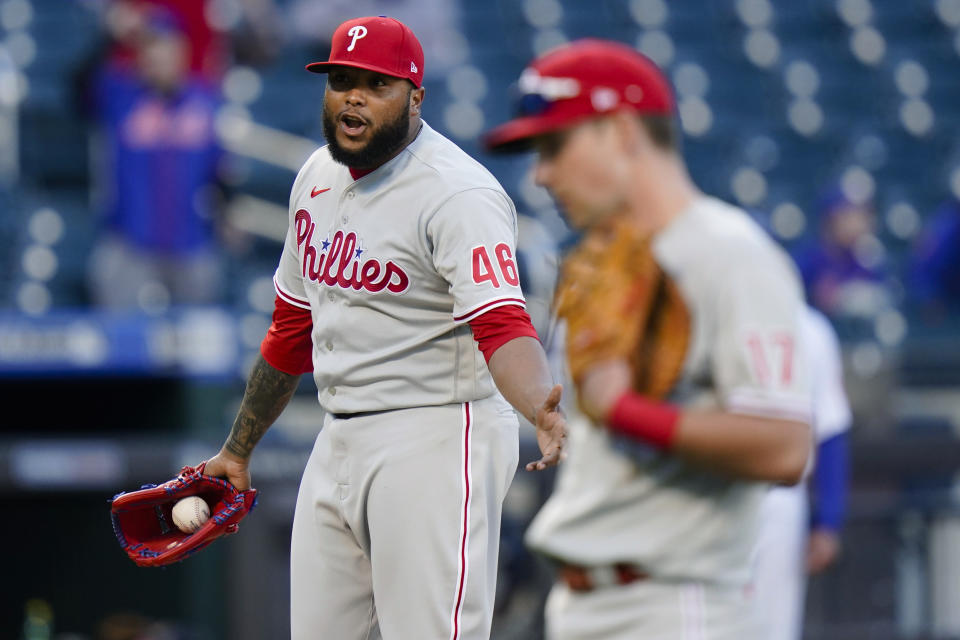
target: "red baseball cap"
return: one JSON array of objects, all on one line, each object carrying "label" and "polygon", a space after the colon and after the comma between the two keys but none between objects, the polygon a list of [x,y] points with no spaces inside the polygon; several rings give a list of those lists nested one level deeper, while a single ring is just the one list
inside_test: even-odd
[{"label": "red baseball cap", "polygon": [[370,70],[396,77],[408,79],[418,88],[422,85],[424,61],[422,46],[410,28],[396,19],[382,16],[356,18],[342,23],[333,34],[329,59],[325,62],[314,62],[306,65],[306,70],[318,73],[327,73],[332,66],[340,65]]},{"label": "red baseball cap", "polygon": [[672,114],[674,107],[673,93],[666,78],[653,62],[629,46],[617,42],[595,39],[582,39],[554,49],[532,62],[523,72],[519,80],[518,116],[488,132],[484,140],[488,148],[495,151],[517,151],[529,148],[533,137],[560,129],[597,115],[627,109],[642,113],[661,115]]}]

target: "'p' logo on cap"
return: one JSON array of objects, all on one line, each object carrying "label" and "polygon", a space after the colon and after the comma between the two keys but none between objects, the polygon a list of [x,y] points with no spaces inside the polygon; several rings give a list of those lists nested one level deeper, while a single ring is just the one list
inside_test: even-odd
[{"label": "'p' logo on cap", "polygon": [[362,25],[355,25],[348,30],[348,35],[353,37],[350,44],[346,50],[349,51],[353,51],[356,44],[356,41],[366,36],[368,31],[366,27]]},{"label": "'p' logo on cap", "polygon": [[[396,19],[383,16],[354,18],[339,25],[333,34],[329,59],[324,62],[314,62],[307,65],[306,70],[324,74],[334,66],[345,66],[369,70],[395,77],[409,79],[417,88],[422,85],[424,56],[420,43],[410,28]],[[363,38],[369,38],[371,43],[364,45],[359,44]]]}]

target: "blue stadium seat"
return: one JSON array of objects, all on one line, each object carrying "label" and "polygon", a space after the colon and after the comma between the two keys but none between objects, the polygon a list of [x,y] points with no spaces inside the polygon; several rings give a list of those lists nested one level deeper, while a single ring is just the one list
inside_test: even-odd
[{"label": "blue stadium seat", "polygon": [[303,67],[313,60],[311,51],[304,47],[288,47],[268,66],[257,69],[262,83],[262,90],[259,97],[249,107],[255,121],[289,132],[310,136],[319,133],[325,85],[325,78],[306,71]]},{"label": "blue stadium seat", "polygon": [[933,9],[933,2],[908,2],[886,1],[881,0],[873,2],[874,14],[873,23],[890,41],[900,41],[914,39],[921,41],[928,38],[938,28],[943,28]]}]

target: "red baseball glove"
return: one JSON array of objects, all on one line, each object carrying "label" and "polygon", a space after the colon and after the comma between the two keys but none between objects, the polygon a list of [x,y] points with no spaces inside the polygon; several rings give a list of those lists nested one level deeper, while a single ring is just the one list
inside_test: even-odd
[{"label": "red baseball glove", "polygon": [[[114,532],[122,548],[138,566],[162,566],[180,561],[203,548],[221,536],[237,532],[238,524],[255,506],[257,491],[253,488],[241,492],[224,479],[203,475],[204,463],[195,468],[184,466],[177,477],[160,485],[145,485],[138,491],[118,493],[111,501],[111,518]],[[211,517],[192,533],[183,533],[173,523],[172,510],[177,501],[188,496],[200,496],[211,507]]]}]

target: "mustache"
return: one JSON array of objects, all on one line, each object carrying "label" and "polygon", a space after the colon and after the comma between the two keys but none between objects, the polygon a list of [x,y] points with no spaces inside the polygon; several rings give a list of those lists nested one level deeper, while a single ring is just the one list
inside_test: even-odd
[{"label": "mustache", "polygon": [[337,121],[342,121],[344,118],[349,117],[358,120],[363,124],[369,124],[368,120],[363,116],[356,111],[351,109],[344,109],[339,112],[336,117]]}]

